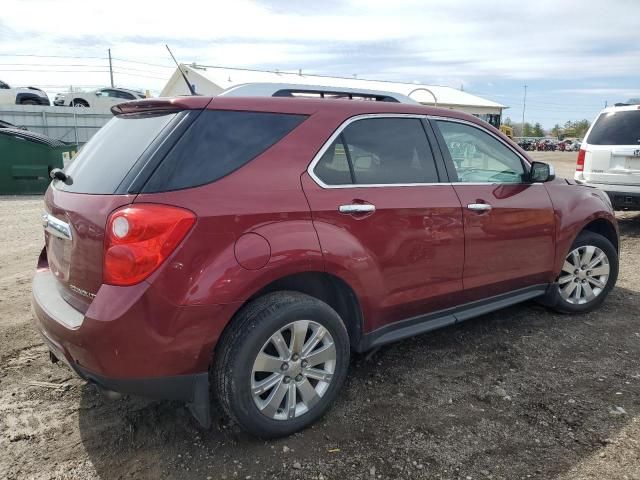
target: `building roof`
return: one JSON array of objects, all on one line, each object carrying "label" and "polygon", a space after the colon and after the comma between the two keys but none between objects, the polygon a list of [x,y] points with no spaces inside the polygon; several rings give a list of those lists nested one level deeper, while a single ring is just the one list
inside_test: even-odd
[{"label": "building roof", "polygon": [[[393,92],[408,96],[421,103],[434,104],[434,95],[438,105],[485,107],[501,109],[506,106],[451,87],[351,78],[326,76],[287,72],[253,70],[180,64],[189,79],[195,79],[199,77],[208,81],[222,90],[242,84],[251,83],[283,83],[341,88],[364,89]],[[180,73],[176,70],[162,91],[160,96],[170,96],[175,94],[176,83],[185,81],[181,77]],[[216,95],[221,91],[203,91],[200,82],[198,82],[199,93],[207,95]],[[179,90],[186,90],[186,87],[178,86]]]}]

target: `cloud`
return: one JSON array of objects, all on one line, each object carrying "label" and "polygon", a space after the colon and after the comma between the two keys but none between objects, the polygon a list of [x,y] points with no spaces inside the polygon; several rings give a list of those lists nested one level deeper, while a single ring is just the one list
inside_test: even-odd
[{"label": "cloud", "polygon": [[[605,77],[631,79],[637,77],[640,53],[636,43],[630,42],[640,14],[640,2],[633,0],[610,0],[606,2],[591,2],[587,8],[577,0],[528,2],[420,0],[363,0],[308,2],[274,0],[192,1],[176,7],[149,0],[140,0],[133,5],[128,1],[66,0],[63,4],[46,0],[3,0],[0,15],[0,54],[24,53],[56,55],[104,57],[110,47],[115,57],[165,65],[172,65],[163,45],[169,43],[180,60],[205,64],[303,71],[366,78],[450,84],[454,86],[501,81],[592,79]],[[13,83],[81,84],[104,83],[104,73],[62,74],[34,72],[9,72],[0,65],[0,78],[11,77]],[[120,78],[159,90],[171,71],[160,67],[126,65],[119,61]],[[96,59],[95,64],[104,69],[104,59]]]},{"label": "cloud", "polygon": [[634,89],[630,88],[608,88],[583,88],[561,89],[555,90],[559,93],[567,93],[583,95],[596,95],[600,97],[604,96],[633,97],[640,97],[640,87]]}]

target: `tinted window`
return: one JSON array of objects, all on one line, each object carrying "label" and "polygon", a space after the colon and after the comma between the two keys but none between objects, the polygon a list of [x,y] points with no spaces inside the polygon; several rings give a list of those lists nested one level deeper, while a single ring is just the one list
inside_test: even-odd
[{"label": "tinted window", "polygon": [[121,91],[114,91],[114,95],[115,97],[129,100],[134,100],[135,98],[136,97],[132,94],[127,92]]},{"label": "tinted window", "polygon": [[525,169],[519,156],[490,134],[478,128],[468,125],[454,122],[442,121],[436,121],[442,135],[453,162],[460,182],[499,183],[520,183],[524,180]]},{"label": "tinted window", "polygon": [[331,185],[351,183],[350,165],[353,172],[353,179],[355,184],[389,184],[432,183],[439,182],[433,156],[421,120],[412,118],[375,118],[355,121],[344,129],[341,136],[320,160],[314,171],[324,182]]},{"label": "tinted window", "polygon": [[341,135],[337,140],[333,142],[316,165],[313,172],[327,185],[343,185],[353,183],[346,151],[342,139]]},{"label": "tinted window", "polygon": [[176,113],[166,114],[127,115],[115,117],[102,127],[80,151],[78,155],[65,171],[74,180],[70,186],[59,181],[55,181],[56,188],[67,191],[80,193],[103,194],[112,194],[149,145],[176,115]]},{"label": "tinted window", "polygon": [[355,183],[360,184],[434,183],[438,181],[437,173],[433,156],[421,120],[413,118],[377,118],[361,120],[350,124],[342,133],[354,171]]},{"label": "tinted window", "polygon": [[212,182],[223,177],[244,165],[280,140],[304,120],[307,116],[271,113],[224,111],[211,110],[203,112],[188,129],[163,161],[145,187],[144,192],[155,192],[193,187]]},{"label": "tinted window", "polygon": [[628,110],[600,114],[595,124],[587,139],[587,143],[595,145],[635,145],[640,144],[640,110]]}]

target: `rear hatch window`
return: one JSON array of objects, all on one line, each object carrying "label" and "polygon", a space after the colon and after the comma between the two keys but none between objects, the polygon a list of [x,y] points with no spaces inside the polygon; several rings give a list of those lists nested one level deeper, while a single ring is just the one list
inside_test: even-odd
[{"label": "rear hatch window", "polygon": [[308,116],[302,115],[241,111],[204,110],[178,141],[153,174],[143,189],[145,193],[161,192],[194,187],[213,182],[231,173],[246,164],[283,138],[303,121]]},{"label": "rear hatch window", "polygon": [[98,194],[113,194],[126,176],[149,146],[171,122],[179,114],[173,113],[154,113],[121,115],[113,118],[94,135],[91,140],[80,151],[78,155],[66,170],[67,175],[71,177],[72,183],[68,184],[58,181],[54,182],[56,189],[75,193]]},{"label": "rear hatch window", "polygon": [[599,116],[590,133],[587,140],[587,144],[598,145],[636,145],[640,144],[640,110],[623,110],[604,113]]}]

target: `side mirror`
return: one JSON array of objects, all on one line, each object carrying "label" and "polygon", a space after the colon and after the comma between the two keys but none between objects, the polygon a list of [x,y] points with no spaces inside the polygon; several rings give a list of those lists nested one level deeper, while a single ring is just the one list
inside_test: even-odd
[{"label": "side mirror", "polygon": [[555,171],[553,166],[549,164],[542,162],[534,161],[531,165],[531,169],[529,175],[529,181],[533,183],[538,183],[547,182],[555,179]]}]

